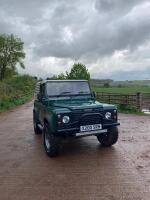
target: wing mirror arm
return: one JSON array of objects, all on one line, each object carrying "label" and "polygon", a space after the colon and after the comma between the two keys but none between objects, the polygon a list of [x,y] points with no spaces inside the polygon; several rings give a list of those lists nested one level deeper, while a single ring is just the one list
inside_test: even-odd
[{"label": "wing mirror arm", "polygon": [[92,96],[95,101],[96,98],[96,92],[94,91],[92,91]]}]

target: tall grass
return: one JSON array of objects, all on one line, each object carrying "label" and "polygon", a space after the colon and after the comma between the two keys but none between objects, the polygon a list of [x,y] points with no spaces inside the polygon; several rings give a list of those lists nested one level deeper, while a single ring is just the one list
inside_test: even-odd
[{"label": "tall grass", "polygon": [[31,99],[32,99],[34,91],[36,80],[31,77],[32,76],[26,75],[22,75],[24,76],[18,76],[7,79],[4,80],[0,82],[0,112],[2,112],[9,109],[21,104],[22,104]]}]

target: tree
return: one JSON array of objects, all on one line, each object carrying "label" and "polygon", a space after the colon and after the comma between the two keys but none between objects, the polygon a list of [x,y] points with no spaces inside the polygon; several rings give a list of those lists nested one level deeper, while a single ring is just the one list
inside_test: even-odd
[{"label": "tree", "polygon": [[70,73],[66,71],[67,72],[56,75],[51,76],[53,77],[48,77],[47,80],[62,80],[73,79],[77,79],[90,80],[90,72],[89,74],[88,70],[85,65],[84,65],[80,63],[76,63],[78,64],[74,64],[71,69]]},{"label": "tree", "polygon": [[66,79],[66,75],[62,73],[58,75],[57,78],[59,80],[65,80]]},{"label": "tree", "polygon": [[78,79],[89,80],[90,78],[90,72],[89,74],[88,70],[85,65],[84,65],[80,63],[75,63],[71,69],[70,73],[66,72],[66,75],[67,79]]},{"label": "tree", "polygon": [[11,35],[1,34],[0,35],[0,80],[4,79],[7,76],[5,75],[10,75],[16,72],[16,65],[18,64],[22,67],[20,68],[25,68],[25,67],[22,61],[25,57],[25,53],[23,51],[23,43],[20,38],[18,38],[12,34]]}]

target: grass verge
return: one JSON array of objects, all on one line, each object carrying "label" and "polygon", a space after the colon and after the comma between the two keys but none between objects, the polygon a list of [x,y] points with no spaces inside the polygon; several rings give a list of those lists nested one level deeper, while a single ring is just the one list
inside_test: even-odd
[{"label": "grass verge", "polygon": [[24,76],[17,76],[12,78],[6,79],[0,82],[0,112],[3,112],[15,107],[18,105],[24,104],[25,103],[33,98],[34,91],[36,80],[32,78],[33,77],[26,75],[22,75]]}]

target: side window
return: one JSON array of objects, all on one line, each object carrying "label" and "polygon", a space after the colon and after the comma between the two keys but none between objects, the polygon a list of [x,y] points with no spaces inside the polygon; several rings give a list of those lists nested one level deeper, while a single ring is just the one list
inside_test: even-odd
[{"label": "side window", "polygon": [[41,85],[40,86],[40,93],[43,98],[45,95],[45,85],[43,84]]}]

